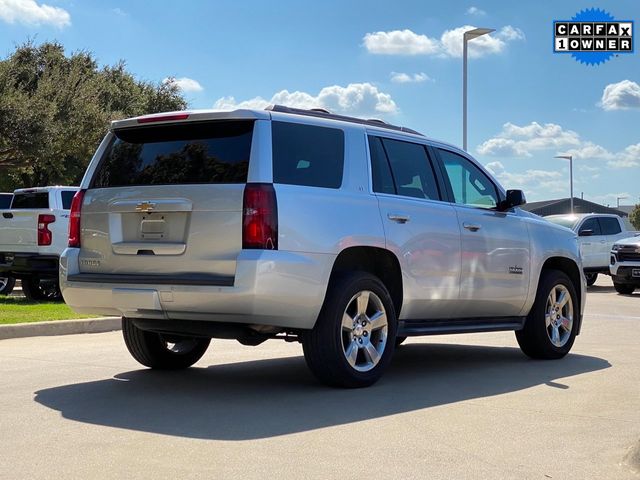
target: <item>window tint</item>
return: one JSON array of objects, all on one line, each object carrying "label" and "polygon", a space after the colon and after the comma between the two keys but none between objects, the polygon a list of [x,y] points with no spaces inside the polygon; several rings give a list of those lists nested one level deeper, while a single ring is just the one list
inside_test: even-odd
[{"label": "window tint", "polygon": [[599,221],[601,229],[603,235],[615,235],[621,232],[621,228],[619,222],[616,218],[608,217],[600,217]]},{"label": "window tint", "polygon": [[71,207],[72,200],[76,192],[77,191],[66,191],[66,190],[61,192],[62,206],[63,210],[69,210]]},{"label": "window tint", "polygon": [[0,209],[9,209],[13,195],[14,194],[0,194]]},{"label": "window tint", "polygon": [[93,187],[97,188],[142,185],[242,183],[246,182],[252,138],[253,122],[243,121],[218,121],[124,129],[115,131],[116,137],[107,148],[93,181]]},{"label": "window tint", "polygon": [[389,139],[382,139],[382,143],[390,165],[397,194],[403,196],[425,199],[439,200],[440,197],[433,169],[424,145]]},{"label": "window tint", "polygon": [[381,138],[371,136],[368,138],[371,158],[373,191],[379,193],[396,194],[396,191],[392,175],[383,145]]},{"label": "window tint", "polygon": [[591,235],[602,235],[600,225],[597,218],[593,217],[584,221],[582,225],[580,226],[579,231],[580,232],[584,230],[593,230],[593,234]]},{"label": "window tint", "polygon": [[480,169],[467,159],[450,151],[439,149],[440,154],[454,195],[455,202],[459,204],[463,204],[481,208],[493,208],[497,206],[499,200],[498,193],[494,184]]},{"label": "window tint", "polygon": [[24,193],[18,193],[14,194],[11,209],[49,209],[49,196],[48,192],[26,192]]},{"label": "window tint", "polygon": [[338,129],[283,122],[272,122],[273,170],[273,182],[278,183],[333,188],[339,188],[342,183],[344,160],[344,132]]}]

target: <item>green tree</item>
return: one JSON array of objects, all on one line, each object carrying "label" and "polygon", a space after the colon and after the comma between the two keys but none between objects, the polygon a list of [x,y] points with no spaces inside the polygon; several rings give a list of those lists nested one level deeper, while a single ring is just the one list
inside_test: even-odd
[{"label": "green tree", "polygon": [[116,65],[100,67],[91,52],[81,51],[66,56],[62,45],[56,42],[48,42],[37,46],[31,41],[16,47],[15,51],[0,63],[0,189],[10,191],[15,188],[59,184],[78,184],[94,152],[105,133],[111,120],[156,112],[185,109],[187,105],[176,84],[172,82],[155,84],[135,79],[126,69],[123,60]]},{"label": "green tree", "polygon": [[631,224],[632,224],[635,229],[640,231],[640,204],[636,204],[634,208],[629,215],[629,219]]}]

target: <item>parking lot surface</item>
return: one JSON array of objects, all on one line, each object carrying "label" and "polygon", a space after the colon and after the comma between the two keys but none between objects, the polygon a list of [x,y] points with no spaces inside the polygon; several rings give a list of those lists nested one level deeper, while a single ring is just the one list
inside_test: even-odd
[{"label": "parking lot surface", "polygon": [[273,340],[258,347],[244,347],[233,341],[214,340],[208,353],[194,368],[181,372],[158,372],[144,369],[129,356],[119,332],[0,340],[0,479],[78,478],[355,479],[369,478],[472,479],[639,479],[637,460],[640,452],[640,291],[632,296],[616,295],[609,278],[602,278],[589,290],[586,318],[571,355],[560,361],[531,361],[521,354],[512,332],[415,338],[400,347],[388,372],[376,386],[359,390],[339,390],[323,387],[308,373],[298,345]]}]

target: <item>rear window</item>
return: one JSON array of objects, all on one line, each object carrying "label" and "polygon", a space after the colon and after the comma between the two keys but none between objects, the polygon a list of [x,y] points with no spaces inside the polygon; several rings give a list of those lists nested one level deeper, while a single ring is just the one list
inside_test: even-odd
[{"label": "rear window", "polygon": [[61,191],[62,207],[65,210],[70,210],[72,201],[76,191]]},{"label": "rear window", "polygon": [[114,139],[107,148],[94,177],[92,187],[99,188],[144,185],[189,184],[213,184],[246,183],[253,130],[253,121],[217,121],[157,126],[116,130]]},{"label": "rear window", "polygon": [[274,183],[310,186],[315,187],[338,188],[342,185],[344,158],[344,134],[342,130],[338,129],[282,122],[272,122],[273,170],[273,179]]},{"label": "rear window", "polygon": [[49,209],[49,194],[46,192],[33,192],[15,193],[12,200],[11,209]]}]

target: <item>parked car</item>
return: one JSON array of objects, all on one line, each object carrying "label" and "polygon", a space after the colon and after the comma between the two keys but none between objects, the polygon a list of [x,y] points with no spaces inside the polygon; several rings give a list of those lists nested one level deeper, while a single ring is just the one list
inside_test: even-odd
[{"label": "parked car", "polygon": [[323,383],[345,387],[368,386],[380,378],[396,348],[407,336],[513,330],[524,353],[534,358],[556,359],[568,354],[580,329],[585,293],[580,256],[574,233],[517,208],[526,201],[521,190],[505,190],[465,151],[402,127],[315,111],[275,106],[268,110],[177,112],[115,121],[90,164],[72,205],[69,246],[62,254],[60,283],[65,300],[76,312],[123,316],[123,338],[132,356],[143,365],[163,370],[189,367],[203,356],[212,338],[233,338],[248,346],[273,338],[300,341],[309,368]]},{"label": "parked car", "polygon": [[614,243],[619,240],[630,236],[622,219],[618,215],[590,213],[586,214],[553,215],[544,217],[548,221],[570,228],[577,233],[587,285],[592,286],[600,273],[609,275],[609,261],[611,249]]},{"label": "parked car", "polygon": [[0,222],[0,277],[13,279],[20,278],[23,292],[27,298],[35,300],[52,300],[61,298],[58,281],[59,257],[68,244],[68,233],[69,211],[72,199],[78,189],[77,187],[55,186],[24,189],[19,189],[14,192],[9,210],[2,211]]},{"label": "parked car", "polygon": [[632,294],[636,288],[640,288],[640,236],[635,236],[617,241],[612,248],[610,258],[610,271],[616,291],[621,294]]},{"label": "parked car", "polygon": [[[15,279],[12,277],[4,276],[0,276],[0,295],[8,295],[12,292],[15,285]],[[0,211],[5,209],[9,209],[13,193],[0,193]]]}]

